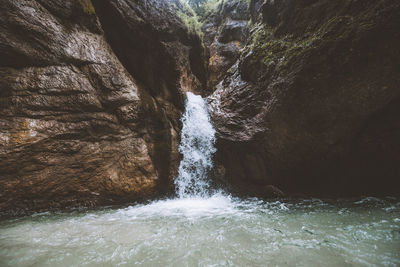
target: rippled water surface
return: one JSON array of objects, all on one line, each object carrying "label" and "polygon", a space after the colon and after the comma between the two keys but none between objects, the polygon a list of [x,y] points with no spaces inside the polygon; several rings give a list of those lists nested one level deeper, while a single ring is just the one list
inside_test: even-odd
[{"label": "rippled water surface", "polygon": [[396,199],[382,199],[368,198],[357,201],[292,200],[271,202],[254,199],[241,200],[221,195],[216,195],[209,198],[193,198],[159,201],[144,205],[137,205],[126,208],[97,211],[54,214],[37,214],[27,217],[2,220],[0,224],[0,266],[117,266],[121,265],[134,266],[307,266],[400,266],[400,201]]}]

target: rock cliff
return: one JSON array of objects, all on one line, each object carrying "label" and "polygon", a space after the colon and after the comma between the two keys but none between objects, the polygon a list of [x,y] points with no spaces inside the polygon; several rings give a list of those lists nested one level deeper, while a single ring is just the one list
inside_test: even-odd
[{"label": "rock cliff", "polygon": [[175,174],[180,157],[177,151],[184,91],[199,91],[205,81],[205,69],[201,62],[202,45],[199,38],[191,33],[173,11],[181,7],[170,1],[100,1],[78,0],[70,1],[52,0],[22,1],[4,0],[0,4],[0,211],[17,212],[63,207],[89,206],[129,202],[154,197],[171,190],[171,181]]},{"label": "rock cliff", "polygon": [[230,69],[209,99],[212,104],[212,115],[218,134],[218,160],[225,168],[227,184],[232,184],[244,191],[269,185],[277,186],[286,192],[294,194],[330,195],[383,194],[399,193],[400,161],[400,52],[400,33],[397,28],[400,23],[400,2],[388,0],[343,0],[335,1],[323,0],[301,1],[288,0],[274,1],[251,1],[250,12],[253,18],[249,41],[241,52],[240,60]]}]

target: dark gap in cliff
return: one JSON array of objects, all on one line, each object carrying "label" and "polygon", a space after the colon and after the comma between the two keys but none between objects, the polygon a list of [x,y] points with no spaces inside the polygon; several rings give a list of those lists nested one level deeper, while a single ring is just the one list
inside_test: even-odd
[{"label": "dark gap in cliff", "polygon": [[178,96],[179,94],[177,86],[177,82],[174,78],[178,76],[174,65],[169,54],[162,45],[162,42],[168,42],[172,41],[159,37],[163,34],[154,30],[149,22],[144,22],[134,14],[129,13],[130,17],[123,17],[128,15],[119,13],[118,8],[114,6],[112,2],[100,0],[93,3],[95,7],[107,39],[112,49],[121,62],[136,81],[142,84],[147,91],[155,98],[164,94],[163,90],[168,90],[172,96],[168,98],[177,108],[183,110],[183,103],[182,98]]},{"label": "dark gap in cliff", "polygon": [[[199,40],[198,42],[194,42],[195,45],[191,47],[190,52],[189,58],[190,60],[190,66],[192,71],[197,77],[202,85],[204,89],[202,93],[202,96],[208,95],[211,93],[207,87],[208,73],[205,59],[206,57],[206,52],[204,46],[202,45],[202,41]],[[197,36],[193,38],[200,38]]]}]

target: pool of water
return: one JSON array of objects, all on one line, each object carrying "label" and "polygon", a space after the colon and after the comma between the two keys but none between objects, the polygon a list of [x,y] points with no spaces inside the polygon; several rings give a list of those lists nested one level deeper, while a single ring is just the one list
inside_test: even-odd
[{"label": "pool of water", "polygon": [[158,201],[145,205],[137,205],[119,209],[109,209],[94,211],[59,213],[42,213],[20,218],[4,219],[0,221],[0,266],[180,266],[391,266],[400,266],[400,199],[388,198],[381,199],[367,198],[355,201],[324,201],[316,199],[269,201],[254,199],[239,199],[220,194],[207,198],[189,198]]}]

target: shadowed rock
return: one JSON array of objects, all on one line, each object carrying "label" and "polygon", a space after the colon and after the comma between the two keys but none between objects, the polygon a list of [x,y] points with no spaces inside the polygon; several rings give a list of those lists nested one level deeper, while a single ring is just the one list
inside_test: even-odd
[{"label": "shadowed rock", "polygon": [[400,3],[391,0],[371,1],[292,1],[264,1],[263,5],[254,0],[250,6],[253,18],[259,18],[254,10],[259,9],[262,14],[251,29],[251,39],[242,52],[239,63],[230,69],[229,74],[217,87],[210,99],[212,103],[212,115],[218,135],[218,159],[225,168],[226,178],[230,184],[273,184],[286,192],[325,195],[387,194],[399,193],[400,160],[400,89],[399,62],[400,34],[398,30],[400,23]]}]

